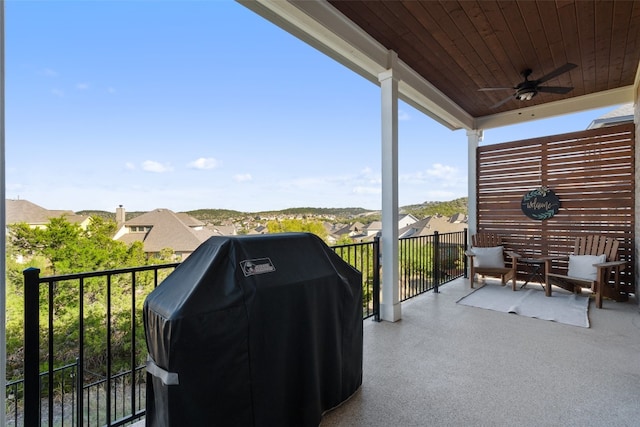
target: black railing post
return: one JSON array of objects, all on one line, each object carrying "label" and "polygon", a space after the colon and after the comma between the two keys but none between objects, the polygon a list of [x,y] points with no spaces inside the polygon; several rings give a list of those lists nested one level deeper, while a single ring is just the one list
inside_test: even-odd
[{"label": "black railing post", "polygon": [[433,268],[434,284],[434,293],[439,293],[439,284],[441,275],[440,268],[440,258],[441,251],[440,244],[440,240],[438,231],[434,231],[434,250],[435,248],[433,259],[434,264]]},{"label": "black railing post", "polygon": [[76,356],[75,363],[75,374],[74,378],[75,382],[74,386],[77,391],[75,397],[75,409],[74,416],[77,421],[77,426],[84,426],[83,396],[84,390],[83,379],[83,375],[81,375],[80,358]]},{"label": "black railing post", "polygon": [[76,359],[77,369],[76,383],[78,388],[76,407],[76,416],[79,426],[84,426],[84,380],[85,376],[84,367],[84,277],[81,277],[79,281],[79,300],[78,309],[79,318],[78,327],[78,358]]},{"label": "black railing post", "polygon": [[[464,230],[463,253],[469,248],[468,243],[468,230],[466,227]],[[468,258],[465,253],[465,256],[463,257],[464,261],[464,278],[468,278]]]},{"label": "black railing post", "polygon": [[381,262],[380,257],[381,252],[380,249],[380,237],[376,236],[374,239],[374,247],[373,260],[374,264],[373,269],[373,293],[372,297],[373,301],[374,321],[380,322],[380,266]]},{"label": "black railing post", "polygon": [[39,372],[39,281],[40,269],[31,267],[23,271],[24,281],[24,426],[36,426],[40,425],[40,395]]}]

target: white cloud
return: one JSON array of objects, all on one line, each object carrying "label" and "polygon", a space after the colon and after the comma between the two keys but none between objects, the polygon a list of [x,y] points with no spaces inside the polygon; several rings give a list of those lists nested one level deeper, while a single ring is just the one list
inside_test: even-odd
[{"label": "white cloud", "polygon": [[398,116],[398,120],[401,121],[407,121],[411,119],[411,117],[406,111],[400,110],[399,109]]},{"label": "white cloud", "polygon": [[463,171],[458,168],[453,166],[437,163],[432,165],[427,169],[399,176],[401,199],[401,205],[412,204],[418,203],[423,201],[452,200],[461,197],[466,197],[468,189],[466,171]]},{"label": "white cloud", "polygon": [[441,164],[433,164],[430,168],[425,171],[420,171],[407,174],[403,174],[399,176],[399,181],[403,183],[416,184],[436,184],[442,187],[448,187],[458,185],[462,181],[466,181],[467,177],[461,174],[460,170],[454,167]]},{"label": "white cloud", "polygon": [[135,164],[131,162],[126,162],[125,164],[125,168],[128,170],[135,170],[136,168]]},{"label": "white cloud", "polygon": [[76,89],[79,90],[85,90],[89,89],[89,84],[87,83],[77,83],[76,85]]},{"label": "white cloud", "polygon": [[142,162],[142,168],[144,171],[158,173],[163,173],[172,171],[174,169],[168,164],[162,164],[162,163],[150,160]]},{"label": "white cloud", "polygon": [[54,77],[58,76],[58,74],[55,70],[48,68],[46,68],[42,70],[42,74],[49,77]]},{"label": "white cloud", "polygon": [[458,176],[459,172],[457,168],[450,166],[440,164],[436,163],[437,164],[433,164],[431,168],[427,170],[427,174],[430,176],[446,179],[449,178],[454,178]]},{"label": "white cloud", "polygon": [[64,97],[65,94],[63,90],[55,88],[51,90],[51,93],[56,96],[60,97]]},{"label": "white cloud", "polygon": [[219,166],[219,162],[214,158],[210,157],[206,158],[201,157],[192,162],[189,163],[187,167],[195,169],[206,170],[213,169]]},{"label": "white cloud", "polygon": [[358,194],[370,195],[381,194],[381,187],[375,186],[377,187],[357,186],[353,188],[353,193]]},{"label": "white cloud", "polygon": [[237,182],[245,182],[252,181],[252,175],[247,173],[243,174],[238,174],[234,175],[233,179]]},{"label": "white cloud", "polygon": [[112,94],[116,92],[116,89],[112,87],[108,87],[107,90],[108,93]]},{"label": "white cloud", "polygon": [[380,173],[374,173],[370,167],[366,167],[360,171],[359,175],[355,177],[355,180],[360,181],[364,181],[369,184],[381,184],[382,181]]}]

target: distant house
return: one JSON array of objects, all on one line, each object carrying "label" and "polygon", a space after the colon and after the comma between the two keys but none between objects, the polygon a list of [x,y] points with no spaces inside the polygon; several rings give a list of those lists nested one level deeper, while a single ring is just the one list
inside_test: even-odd
[{"label": "distant house", "polygon": [[399,237],[402,238],[432,235],[436,232],[441,233],[447,233],[463,231],[464,229],[468,227],[466,217],[464,214],[458,214],[451,217],[438,216],[430,216],[407,226],[399,230]]},{"label": "distant house", "polygon": [[401,215],[398,221],[398,225],[399,229],[400,229],[415,223],[419,220],[412,215],[410,214],[403,214],[405,215]]},{"label": "distant house", "polygon": [[348,237],[355,240],[360,237],[364,236],[365,230],[366,229],[365,225],[359,222],[354,223],[349,225],[345,225],[337,226],[332,229],[330,233],[331,239],[330,237],[329,241],[338,241],[344,237]]},{"label": "distant house", "polygon": [[450,219],[450,222],[453,223],[465,223],[465,225],[468,221],[468,217],[465,214],[461,213],[456,213],[458,214],[454,214]]},{"label": "distant house", "polygon": [[367,237],[369,237],[379,235],[380,232],[381,234],[382,228],[382,222],[380,221],[372,221],[366,228],[366,233]]},{"label": "distant house", "polygon": [[237,229],[235,225],[231,224],[232,225],[207,225],[207,228],[212,231],[214,235],[223,236],[233,236],[238,234]]},{"label": "distant house", "polygon": [[136,242],[143,242],[144,252],[150,255],[157,255],[164,250],[169,249],[173,250],[174,256],[177,260],[184,260],[201,244],[216,233],[206,227],[204,223],[184,213],[175,213],[168,209],[156,209],[124,222],[124,208],[119,207],[116,213],[117,221],[121,225],[113,239],[129,244]]},{"label": "distant house", "polygon": [[268,229],[266,226],[260,225],[253,229],[248,231],[247,235],[257,235],[266,234],[268,233]]},{"label": "distant house", "polygon": [[15,199],[6,199],[6,225],[21,223],[26,223],[32,228],[45,228],[51,219],[56,218],[63,217],[72,224],[78,224],[81,228],[86,229],[90,221],[90,217],[76,214],[70,210],[49,210],[26,200]]}]

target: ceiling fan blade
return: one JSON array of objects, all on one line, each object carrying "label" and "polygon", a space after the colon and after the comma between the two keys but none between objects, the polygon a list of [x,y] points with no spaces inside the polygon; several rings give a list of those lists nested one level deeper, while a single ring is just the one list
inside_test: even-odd
[{"label": "ceiling fan blade", "polygon": [[573,87],[566,87],[544,86],[540,86],[536,88],[538,92],[543,92],[561,94],[565,94],[573,90]]},{"label": "ceiling fan blade", "polygon": [[512,90],[515,88],[509,87],[493,87],[491,88],[481,88],[477,90],[480,91],[489,91],[506,90]]},{"label": "ceiling fan blade", "polygon": [[514,99],[513,95],[508,97],[491,106],[490,108],[496,108],[502,105],[512,99]]},{"label": "ceiling fan blade", "polygon": [[577,67],[577,65],[572,63],[567,63],[548,74],[536,80],[536,84],[539,84],[549,80],[566,72],[572,70],[572,69]]}]

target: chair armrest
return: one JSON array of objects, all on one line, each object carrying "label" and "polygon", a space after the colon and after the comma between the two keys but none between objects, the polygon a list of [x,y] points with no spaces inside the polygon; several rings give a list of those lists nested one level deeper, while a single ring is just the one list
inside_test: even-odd
[{"label": "chair armrest", "polygon": [[579,278],[572,276],[565,275],[553,273],[547,273],[546,276],[549,277],[556,277],[560,279],[568,279],[572,282],[581,282],[585,283],[585,287],[591,287],[595,281],[586,279]]},{"label": "chair armrest", "polygon": [[466,250],[465,253],[466,256],[470,257],[474,257],[476,254],[471,250]]},{"label": "chair armrest", "polygon": [[522,257],[521,255],[513,251],[509,250],[505,251],[505,254],[510,257],[514,259],[517,259]]},{"label": "chair armrest", "polygon": [[612,261],[608,262],[593,264],[594,268],[595,266],[598,270],[605,269],[611,269],[620,271],[625,269],[624,268],[626,267],[627,261]]},{"label": "chair armrest", "polygon": [[609,262],[608,262],[593,264],[594,267],[601,268],[605,268],[617,266],[621,266],[626,265],[627,262],[625,261],[611,261]]}]

